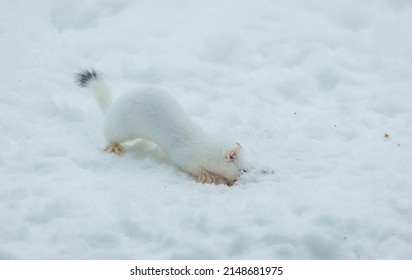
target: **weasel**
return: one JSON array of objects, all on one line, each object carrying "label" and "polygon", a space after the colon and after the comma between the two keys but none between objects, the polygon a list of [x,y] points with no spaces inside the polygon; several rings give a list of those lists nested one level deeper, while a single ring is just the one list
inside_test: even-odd
[{"label": "weasel", "polygon": [[126,94],[113,101],[108,89],[98,72],[93,69],[81,72],[76,75],[78,86],[92,89],[105,116],[104,121],[103,132],[107,142],[106,152],[119,154],[125,151],[120,143],[139,138],[149,140],[160,146],[168,156],[171,162],[183,171],[187,173],[197,181],[203,183],[208,183],[233,185],[241,174],[247,171],[247,165],[244,158],[243,149],[239,143],[227,141],[221,137],[208,133],[190,119],[171,95],[162,89],[152,87]]}]

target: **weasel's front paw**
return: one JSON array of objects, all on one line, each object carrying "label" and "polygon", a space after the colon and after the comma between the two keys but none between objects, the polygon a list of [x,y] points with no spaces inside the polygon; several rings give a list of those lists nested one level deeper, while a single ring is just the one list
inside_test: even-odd
[{"label": "weasel's front paw", "polygon": [[108,152],[109,153],[113,153],[117,155],[119,155],[124,152],[124,148],[119,144],[114,144],[116,145],[111,145],[107,147],[104,151]]},{"label": "weasel's front paw", "polygon": [[197,181],[204,184],[218,184],[216,185],[224,184],[230,187],[231,186],[235,183],[235,180],[230,180],[220,175],[214,174],[208,172],[204,172],[199,175],[196,178]]},{"label": "weasel's front paw", "polygon": [[214,183],[214,179],[213,177],[210,173],[204,172],[206,173],[202,173],[198,175],[196,179],[197,179],[198,182],[205,184],[210,184]]}]

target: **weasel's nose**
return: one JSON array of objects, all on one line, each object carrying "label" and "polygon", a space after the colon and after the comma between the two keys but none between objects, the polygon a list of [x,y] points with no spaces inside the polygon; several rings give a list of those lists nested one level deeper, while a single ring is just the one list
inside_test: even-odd
[{"label": "weasel's nose", "polygon": [[249,171],[245,169],[241,169],[242,174],[243,173],[247,173]]}]

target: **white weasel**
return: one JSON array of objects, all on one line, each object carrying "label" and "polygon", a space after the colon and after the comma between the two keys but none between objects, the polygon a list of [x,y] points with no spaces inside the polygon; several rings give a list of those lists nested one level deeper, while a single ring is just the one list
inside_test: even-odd
[{"label": "white weasel", "polygon": [[172,163],[195,178],[198,182],[233,185],[241,174],[247,171],[247,166],[243,153],[243,149],[239,143],[225,141],[221,138],[206,132],[199,126],[189,119],[177,102],[165,91],[155,88],[149,88],[121,96],[113,102],[108,89],[97,72],[93,70],[89,71],[85,70],[77,75],[78,86],[91,88],[96,93],[96,98],[105,116],[104,125],[104,135],[109,145],[104,151],[119,154],[124,151],[120,143],[139,138],[150,140],[162,148],[169,157]]}]

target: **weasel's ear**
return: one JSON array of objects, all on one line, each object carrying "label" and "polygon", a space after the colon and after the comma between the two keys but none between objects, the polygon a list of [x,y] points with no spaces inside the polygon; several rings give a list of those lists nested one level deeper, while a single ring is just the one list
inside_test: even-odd
[{"label": "weasel's ear", "polygon": [[238,158],[239,154],[242,149],[242,148],[238,142],[237,145],[234,149],[233,149],[228,152],[225,157],[227,163],[232,162],[233,162]]}]

